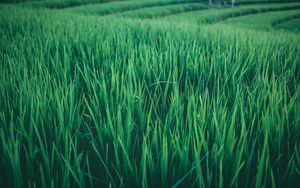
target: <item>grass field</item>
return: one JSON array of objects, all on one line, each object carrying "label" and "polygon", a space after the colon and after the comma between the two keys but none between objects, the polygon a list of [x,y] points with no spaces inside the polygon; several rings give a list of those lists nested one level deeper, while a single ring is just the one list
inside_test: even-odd
[{"label": "grass field", "polygon": [[147,0],[135,0],[133,1],[125,1],[106,3],[105,4],[91,5],[74,7],[70,7],[66,12],[77,13],[86,14],[103,15],[107,15],[120,13],[125,12],[136,10],[141,10],[147,8],[153,8],[152,11],[154,10],[158,13],[159,10],[155,10],[170,6],[176,6],[174,7],[185,6],[191,4],[193,5],[194,7],[203,5],[198,2],[197,5],[193,4],[192,3],[196,1],[196,0]]},{"label": "grass field", "polygon": [[300,32],[300,19],[298,18],[294,18],[292,19],[285,21],[287,22],[280,23],[277,25],[276,26],[277,29],[281,29],[287,31],[294,32],[298,33],[296,32]]},{"label": "grass field", "polygon": [[[299,17],[300,19],[300,10],[290,10],[288,11],[278,11],[274,12],[257,14],[232,18],[224,21],[222,23],[228,24],[232,26],[236,26],[238,28],[243,28],[245,27],[250,29],[261,30],[273,30],[273,25],[275,25],[277,21],[284,20],[288,21],[289,20],[294,18],[295,17]],[[297,27],[298,25],[296,24],[292,24]]]},{"label": "grass field", "polygon": [[17,3],[0,4],[0,173],[0,186],[27,187],[88,187],[93,186],[114,187],[296,187],[300,182],[300,63],[299,2],[277,1],[271,2],[236,0],[237,6],[233,8],[219,5],[211,7],[204,1],[179,0],[103,1],[70,1],[56,0],[52,1],[29,1]]},{"label": "grass field", "polygon": [[273,12],[287,10],[299,10],[300,8],[300,3],[284,3],[280,4],[274,4],[250,5],[238,6],[234,8],[216,8],[207,10],[203,10],[177,14],[170,16],[162,18],[162,20],[167,20],[167,22],[182,22],[187,23],[187,22],[196,24],[207,23],[213,23],[220,22],[226,19],[233,18],[241,16],[249,16],[260,13],[269,12]]}]

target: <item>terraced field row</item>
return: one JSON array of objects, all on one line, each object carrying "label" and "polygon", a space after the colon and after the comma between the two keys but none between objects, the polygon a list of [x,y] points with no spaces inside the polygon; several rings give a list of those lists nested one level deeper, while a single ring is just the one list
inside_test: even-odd
[{"label": "terraced field row", "polygon": [[244,16],[232,18],[226,20],[222,23],[239,28],[246,28],[258,30],[270,30],[279,22],[284,22],[296,17],[300,17],[300,13],[299,10],[291,10],[287,11],[283,11],[273,12],[258,14]]},{"label": "terraced field row", "polygon": [[63,9],[71,8],[75,11],[81,12],[81,11],[85,12],[84,10],[86,9],[92,12],[89,13],[94,13],[92,8],[101,10],[106,9],[114,9],[131,10],[139,8],[149,7],[154,6],[158,6],[176,4],[182,3],[197,2],[207,2],[203,0],[89,0],[85,1],[81,0],[74,0],[76,1],[70,0],[64,1],[58,0],[54,0],[56,1],[43,1],[33,2],[22,4],[26,6],[31,6],[37,8],[61,9]]},{"label": "terraced field row", "polygon": [[163,6],[147,8],[140,9],[132,11],[128,11],[123,13],[115,14],[117,16],[129,17],[134,18],[143,18],[141,19],[150,18],[157,18],[165,16],[169,16],[175,14],[186,12],[208,9],[209,7],[206,5],[199,3],[188,3],[186,4],[179,4],[175,5]]},{"label": "terraced field row", "polygon": [[[114,1],[104,0],[90,0],[86,1],[78,0],[73,1],[69,0],[65,1],[56,0],[54,1],[44,1],[31,3],[25,3],[26,6],[30,5],[36,8],[60,8],[63,13],[79,14],[105,16],[110,16],[130,18],[141,19],[154,19],[158,21],[177,23],[200,24],[211,24],[220,22],[227,25],[262,30],[269,30],[273,28],[281,28],[274,26],[281,24],[299,16],[300,3],[298,2],[288,1],[288,3],[283,3],[283,1],[272,1],[262,0],[256,1],[242,0],[237,2],[238,6],[231,8],[222,6],[218,7],[209,7],[205,1],[193,0],[155,0],[151,1],[147,0]],[[252,20],[260,20],[259,22]],[[296,27],[293,31],[297,31]]]},{"label": "terraced field row", "polygon": [[296,33],[300,32],[300,18],[293,18],[295,19],[291,19],[287,21],[280,23],[276,25],[275,24],[275,28],[286,31],[292,32],[296,32]]},{"label": "terraced field row", "polygon": [[193,0],[171,0],[165,1],[161,0],[153,1],[135,1],[131,1],[113,2],[95,5],[90,5],[82,6],[71,8],[63,9],[70,13],[74,13],[98,15],[112,15],[120,17],[126,17],[143,19],[148,18],[153,18],[175,22],[183,22],[199,24],[208,23],[214,23],[222,21],[231,18],[248,15],[256,14],[266,12],[272,12],[276,11],[300,9],[300,3],[288,3],[272,4],[252,5],[248,5],[238,6],[234,8],[210,8],[206,5],[202,3],[196,2]]},{"label": "terraced field row", "polygon": [[113,2],[118,1],[128,1],[126,0],[44,0],[40,1],[36,0],[38,1],[29,1],[22,4],[22,5],[35,7],[36,8],[42,8],[57,9],[61,9],[73,7],[77,7],[86,5],[101,4]]},{"label": "terraced field row", "polygon": [[[10,3],[15,2],[26,2],[23,4],[28,5],[30,5],[35,7],[44,8],[59,9],[71,7],[77,7],[85,5],[99,4],[108,3],[116,1],[120,2],[121,1],[133,1],[131,0],[2,0],[2,2],[6,2]],[[280,3],[295,2],[299,2],[300,0],[236,0],[235,3],[237,5],[252,4],[273,3]],[[196,2],[201,2],[206,3],[209,1],[205,0],[199,0]],[[231,0],[224,0],[228,2]],[[140,2],[142,1],[146,1],[144,0],[140,0]],[[183,1],[185,0],[180,0]]]},{"label": "terraced field row", "polygon": [[236,5],[240,5],[255,4],[262,4],[277,3],[288,3],[299,2],[299,0],[236,0],[235,3]]},{"label": "terraced field row", "polygon": [[[57,0],[53,1],[39,1],[24,4],[35,7],[54,8],[64,8],[64,12],[101,15],[113,15],[136,18],[156,18],[174,15],[166,19],[178,22],[182,17],[184,21],[190,22],[189,17],[192,17],[192,22],[203,23],[214,23],[228,18],[251,14],[263,12],[276,11],[300,8],[300,3],[284,3],[274,4],[252,5],[246,5],[238,6],[234,9],[222,8],[223,9],[213,8],[203,12],[198,10],[203,10],[209,8],[204,0],[155,0],[151,1],[147,0],[134,0],[130,1],[114,0],[85,0],[87,1],[79,0]],[[299,0],[290,0],[286,1],[276,0],[241,0],[236,2],[238,5],[245,4],[275,2],[293,2]]]},{"label": "terraced field row", "polygon": [[152,7],[153,9],[168,6],[176,6],[178,7],[197,2],[197,4],[202,5],[196,0],[157,0],[151,1],[145,0],[139,1],[141,0],[133,0],[135,1],[130,1],[114,2],[102,4],[94,5],[80,6],[78,7],[65,9],[64,11],[74,13],[86,14],[101,15],[106,15],[119,13],[147,8]]},{"label": "terraced field row", "polygon": [[179,14],[174,15],[163,18],[163,20],[166,20],[172,22],[180,22],[197,23],[195,24],[203,23],[201,24],[208,23],[214,23],[222,21],[230,18],[242,16],[247,15],[257,14],[259,13],[276,11],[300,9],[300,3],[287,3],[283,4],[275,4],[253,5],[249,5],[241,6],[234,8],[218,8],[220,9],[215,8],[206,10]]}]

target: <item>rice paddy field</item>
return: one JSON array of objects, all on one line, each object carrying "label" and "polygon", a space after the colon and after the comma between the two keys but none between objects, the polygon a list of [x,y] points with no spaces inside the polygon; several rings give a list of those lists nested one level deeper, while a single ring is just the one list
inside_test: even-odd
[{"label": "rice paddy field", "polygon": [[229,5],[230,1],[214,1],[212,6],[203,0],[36,0],[2,0],[0,6],[0,187],[212,187],[296,187],[300,185],[300,10],[300,0],[237,0],[234,8]]}]

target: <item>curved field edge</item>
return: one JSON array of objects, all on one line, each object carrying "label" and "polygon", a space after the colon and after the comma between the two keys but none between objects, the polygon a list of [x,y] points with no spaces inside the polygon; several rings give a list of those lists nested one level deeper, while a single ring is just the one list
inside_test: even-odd
[{"label": "curved field edge", "polygon": [[226,20],[227,19],[236,17],[249,15],[262,13],[267,12],[273,12],[278,11],[289,10],[300,9],[300,4],[298,3],[291,5],[286,4],[281,6],[275,7],[255,7],[247,9],[248,8],[246,8],[242,10],[235,10],[226,14],[224,14],[218,17],[210,18],[205,19],[204,22],[209,23],[215,23]]},{"label": "curved field edge", "polygon": [[299,16],[298,18],[294,18],[287,20],[286,20],[283,22],[277,23],[273,26],[277,29],[284,30],[282,31],[292,32],[299,33],[300,31],[300,21]]},{"label": "curved field edge", "polygon": [[25,16],[21,17],[11,8],[6,7],[0,11],[1,36],[0,115],[1,152],[0,167],[5,173],[0,178],[1,185],[25,186],[35,185],[45,186],[51,184],[55,186],[169,186],[175,184],[192,169],[196,169],[180,185],[185,186],[237,186],[241,185],[258,186],[266,185],[289,186],[297,185],[300,162],[299,145],[300,119],[298,115],[300,98],[299,73],[299,36],[290,34],[268,34],[243,30],[239,31],[217,27],[182,27],[177,25],[125,20],[120,25],[120,19],[103,19],[87,16],[56,14],[18,10]]},{"label": "curved field edge", "polygon": [[56,9],[61,9],[74,7],[88,5],[95,4],[99,4],[112,2],[121,1],[128,1],[126,0],[38,0],[34,1],[26,1],[17,5],[19,5],[27,7],[41,8]]},{"label": "curved field edge", "polygon": [[[17,3],[27,5],[31,5],[35,7],[46,8],[55,9],[59,9],[71,7],[87,5],[91,4],[95,4],[108,2],[119,1],[129,1],[127,0],[32,0],[2,0],[1,3]],[[295,2],[299,2],[299,0],[272,0],[268,1],[262,0],[236,0],[235,4],[238,5],[252,4],[269,3],[280,3]],[[199,2],[206,3],[208,2],[204,0],[199,0]]]},{"label": "curved field edge", "polygon": [[300,2],[299,0],[251,0],[253,1],[249,0],[251,1],[247,0],[244,0],[240,1],[236,0],[235,3],[237,5],[242,5],[257,4],[263,4],[278,3],[291,3]]},{"label": "curved field edge", "polygon": [[300,16],[299,9],[294,9],[296,10],[288,10],[271,12],[267,12],[249,15],[231,18],[230,19],[226,19],[222,24],[224,24],[232,26],[236,28],[236,29],[240,28],[244,28],[258,30],[270,31],[274,31],[276,23],[284,22],[285,20],[289,20]]},{"label": "curved field edge", "polygon": [[172,5],[182,4],[182,5],[191,3],[195,2],[199,2],[196,0],[156,0],[152,1],[144,0],[137,0],[133,1],[115,2],[114,2],[101,5],[92,5],[82,6],[74,8],[70,8],[63,10],[69,12],[87,14],[104,15],[120,13],[130,11],[146,8],[155,7],[167,6]]},{"label": "curved field edge", "polygon": [[299,19],[300,17],[300,13],[289,17],[277,20],[272,23],[272,26],[275,27],[278,25],[283,24],[285,22],[287,22],[294,19]]},{"label": "curved field edge", "polygon": [[300,4],[298,3],[288,3],[284,4],[275,4],[253,5],[249,5],[239,6],[232,8],[213,8],[206,10],[196,11],[192,11],[188,13],[181,13],[164,17],[162,20],[173,22],[187,22],[197,24],[211,24],[221,22],[227,19],[242,16],[261,13],[266,12],[278,11],[287,10],[299,9]]},{"label": "curved field edge", "polygon": [[203,4],[197,2],[197,3],[178,4],[174,5],[164,6],[158,7],[144,8],[136,10],[120,13],[114,14],[117,16],[128,17],[145,19],[146,18],[150,19],[155,18],[172,15],[175,14],[192,11],[198,10],[202,10],[210,8],[207,5]]},{"label": "curved field edge", "polygon": [[24,3],[24,5],[30,6],[38,8],[60,9],[70,9],[74,8],[83,9],[86,7],[100,6],[112,3],[112,5],[118,6],[126,4],[126,3],[131,4],[154,4],[158,3],[158,5],[162,4],[161,5],[170,3],[177,3],[189,1],[190,2],[196,2],[196,0],[90,0],[86,1],[82,0],[74,0],[76,1],[71,0],[67,1],[61,0],[58,0],[54,1],[47,1],[28,3]]}]

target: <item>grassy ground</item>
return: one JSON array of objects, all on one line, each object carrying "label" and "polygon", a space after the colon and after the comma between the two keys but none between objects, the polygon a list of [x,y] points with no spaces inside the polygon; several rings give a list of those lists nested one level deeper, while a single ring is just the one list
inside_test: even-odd
[{"label": "grassy ground", "polygon": [[166,20],[168,22],[179,22],[199,24],[200,23],[213,23],[222,21],[229,18],[232,18],[245,15],[249,15],[254,14],[266,12],[278,11],[290,9],[299,9],[300,7],[300,3],[285,3],[281,4],[272,4],[254,5],[250,5],[238,6],[234,8],[212,8],[208,10],[192,11],[194,12],[183,13],[169,16],[162,18],[162,20]]},{"label": "grassy ground", "polygon": [[281,23],[277,25],[276,26],[277,29],[279,29],[287,31],[296,32],[300,32],[300,19],[298,18],[294,19],[292,19],[285,22]]},{"label": "grassy ground", "polygon": [[[165,6],[169,6],[173,5],[174,6],[178,5],[179,6],[183,6],[190,3],[197,1],[195,0],[150,0],[152,1],[146,0],[136,0],[132,1],[114,2],[105,4],[93,5],[81,6],[73,8],[66,10],[67,12],[76,13],[87,14],[102,15],[113,14],[135,10],[139,10],[145,8],[154,7],[154,9],[156,8],[160,8]],[[198,3],[200,7],[202,4]]]},{"label": "grassy ground", "polygon": [[[244,5],[233,9],[214,9],[198,11],[178,15],[197,22],[174,22],[174,15],[158,19],[133,19],[125,17],[75,14],[94,6],[97,10],[101,5],[90,5],[62,10],[43,9],[0,4],[0,186],[41,186],[45,187],[70,186],[110,186],[117,187],[130,186],[147,187],[168,186],[226,187],[230,186],[263,187],[299,186],[300,166],[300,73],[300,37],[298,33],[277,31],[266,32],[260,29],[251,30],[251,23],[237,29],[224,24],[193,24],[208,17],[197,17],[198,12],[210,12],[210,19],[219,21],[253,10],[252,14],[270,10],[285,10],[284,15],[293,16],[298,4]],[[170,1],[160,4],[155,1],[105,3],[101,14],[130,14],[135,11],[134,16],[146,14],[145,4],[150,3],[160,16],[162,12],[171,7],[179,7]],[[289,28],[298,23],[298,19],[286,20],[281,11],[247,16],[247,22],[257,16],[266,23],[277,22],[273,27]]]},{"label": "grassy ground", "polygon": [[88,4],[102,3],[104,2],[115,1],[113,0],[1,0],[1,2],[10,3],[22,3],[39,6],[41,7],[56,8],[63,8],[67,7],[78,6]]},{"label": "grassy ground", "polygon": [[196,3],[192,3],[180,4],[165,6],[158,7],[144,8],[132,11],[127,11],[116,15],[118,16],[127,17],[144,19],[147,18],[158,18],[160,17],[172,15],[184,12],[187,12],[199,10],[208,9],[208,6],[198,2]]},{"label": "grassy ground", "polygon": [[[287,20],[296,16],[300,17],[300,11],[298,10],[292,10],[288,11],[282,11],[266,13],[250,15],[251,16],[244,16],[233,18],[228,19],[221,23],[227,24],[231,26],[233,26],[237,28],[243,28],[245,27],[250,29],[259,30],[264,30],[269,31],[274,29],[273,26],[276,22],[278,20],[283,20],[281,19]],[[292,24],[296,26],[298,25],[296,24]]]}]

